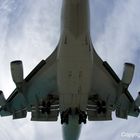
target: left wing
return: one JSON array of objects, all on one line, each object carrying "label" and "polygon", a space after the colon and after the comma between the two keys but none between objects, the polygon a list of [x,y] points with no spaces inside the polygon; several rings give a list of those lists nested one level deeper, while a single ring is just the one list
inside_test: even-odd
[{"label": "left wing", "polygon": [[6,101],[5,105],[1,107],[1,113],[0,111],[1,116],[13,115],[13,119],[23,118],[26,117],[27,111],[33,112],[32,113],[32,119],[30,120],[39,121],[56,121],[58,116],[59,110],[59,105],[58,98],[59,96],[57,90],[57,81],[56,72],[57,62],[56,58],[57,54],[57,48],[48,59],[44,60],[42,60],[28,76],[23,80],[22,85],[19,89],[19,87],[16,88]]},{"label": "left wing", "polygon": [[128,87],[130,83],[131,79],[131,78],[128,77],[132,77],[133,73],[131,69],[134,66],[131,64],[127,64],[130,68],[129,72],[125,72],[129,70],[125,70],[123,76],[124,76],[122,80],[120,80],[116,74],[112,69],[107,62],[103,62],[100,57],[96,54],[95,50],[93,50],[93,62],[94,60],[92,83],[92,90],[89,96],[89,98],[87,110],[88,119],[91,120],[111,120],[112,118],[112,111],[116,111],[116,116],[120,118],[125,118],[126,120],[128,115],[129,115],[137,117],[139,113],[139,109],[136,105],[134,100],[130,94],[128,90]]}]

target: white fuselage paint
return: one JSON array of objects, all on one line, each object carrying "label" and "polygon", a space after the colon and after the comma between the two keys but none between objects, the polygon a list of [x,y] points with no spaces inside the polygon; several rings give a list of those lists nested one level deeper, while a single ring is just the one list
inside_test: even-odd
[{"label": "white fuselage paint", "polygon": [[76,39],[74,38],[70,35],[67,36],[68,41],[65,45],[62,40],[62,44],[64,45],[59,45],[61,46],[58,51],[59,51],[58,58],[58,85],[60,96],[60,107],[61,111],[63,111],[69,108],[76,109],[74,108],[78,108],[84,111],[85,111],[87,105],[88,93],[90,92],[91,86],[90,87],[91,83],[92,65],[92,57],[88,42],[86,45],[84,38],[83,40],[79,38]]},{"label": "white fuselage paint", "polygon": [[89,7],[88,0],[63,0],[62,12],[61,21],[61,36],[58,48],[57,61],[57,75],[58,89],[60,97],[60,112],[64,111],[69,108],[73,109],[78,108],[84,111],[86,110],[88,95],[91,89],[92,66],[92,53],[90,36],[89,29]]},{"label": "white fuselage paint", "polygon": [[61,35],[58,47],[57,60],[57,82],[58,86],[59,96],[60,114],[61,113],[69,108],[71,108],[73,113],[69,118],[69,124],[67,125],[63,124],[63,139],[66,140],[78,140],[80,133],[81,127],[78,123],[79,116],[74,113],[76,107],[82,111],[86,111],[87,104],[88,100],[88,98],[91,88],[91,82],[92,72],[93,60],[90,35],[89,14],[89,1],[87,0],[63,0],[62,12],[61,19]]}]

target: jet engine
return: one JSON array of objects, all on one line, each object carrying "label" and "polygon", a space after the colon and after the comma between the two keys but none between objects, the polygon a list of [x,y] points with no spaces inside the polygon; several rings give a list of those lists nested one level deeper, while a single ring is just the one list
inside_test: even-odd
[{"label": "jet engine", "polygon": [[11,72],[12,78],[14,82],[16,85],[17,86],[19,86],[23,81],[23,66],[22,61],[18,60],[16,61],[11,62]]},{"label": "jet engine", "polygon": [[125,89],[126,87],[127,89],[130,84],[133,78],[134,73],[135,65],[130,63],[125,63],[124,65],[124,69],[122,79],[122,83],[124,87],[125,85]]},{"label": "jet engine", "polygon": [[140,92],[139,92],[137,97],[135,101],[136,106],[138,106],[139,108],[140,104]]},{"label": "jet engine", "polygon": [[0,91],[0,106],[1,106],[5,105],[6,101],[6,100],[2,91]]}]

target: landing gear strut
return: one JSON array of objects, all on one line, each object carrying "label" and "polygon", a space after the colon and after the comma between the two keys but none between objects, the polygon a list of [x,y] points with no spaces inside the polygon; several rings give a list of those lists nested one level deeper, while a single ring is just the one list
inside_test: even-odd
[{"label": "landing gear strut", "polygon": [[72,115],[74,113],[74,115],[78,115],[79,117],[78,122],[79,124],[83,123],[86,124],[87,114],[86,115],[85,111],[81,111],[80,109],[76,108],[74,112],[71,110],[71,108],[67,109],[67,110],[62,112],[61,117],[61,124],[65,124],[64,123],[68,124],[69,122],[69,115]]},{"label": "landing gear strut", "polygon": [[69,115],[71,115],[71,108],[67,109],[66,111],[62,112],[61,117],[61,124],[65,124],[64,123],[68,124],[69,122]]},{"label": "landing gear strut", "polygon": [[106,111],[106,105],[105,101],[99,102],[98,100],[97,103],[97,111],[99,114],[102,113],[106,113],[107,109]]},{"label": "landing gear strut", "polygon": [[51,110],[50,112],[51,103],[49,102],[46,103],[45,101],[42,101],[42,106],[41,111],[43,114],[47,112],[47,114],[50,114]]},{"label": "landing gear strut", "polygon": [[86,115],[85,111],[81,111],[81,110],[76,108],[76,114],[80,115],[79,116],[79,121],[78,119],[79,124],[83,123],[86,124],[87,114]]}]

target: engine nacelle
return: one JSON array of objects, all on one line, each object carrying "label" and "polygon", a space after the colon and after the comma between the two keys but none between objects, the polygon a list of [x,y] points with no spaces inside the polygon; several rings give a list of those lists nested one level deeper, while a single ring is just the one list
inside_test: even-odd
[{"label": "engine nacelle", "polygon": [[5,105],[6,101],[6,100],[2,91],[0,91],[0,106],[1,106]]},{"label": "engine nacelle", "polygon": [[139,92],[137,97],[135,101],[136,106],[138,106],[139,108],[140,104],[140,92]]},{"label": "engine nacelle", "polygon": [[11,62],[11,72],[12,78],[15,84],[17,85],[23,82],[23,66],[22,61],[18,60],[19,61],[15,61]]},{"label": "engine nacelle", "polygon": [[125,63],[124,65],[124,69],[122,79],[122,83],[128,87],[130,84],[133,78],[134,73],[135,65],[130,63]]}]

